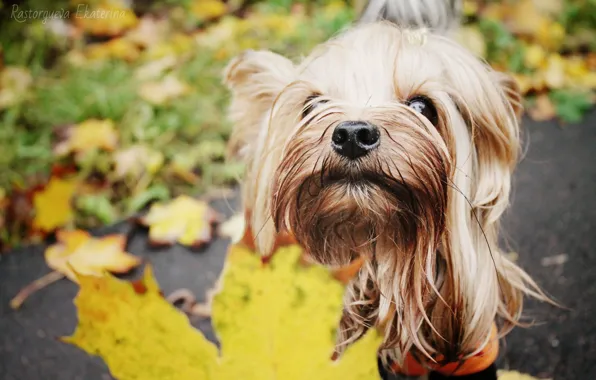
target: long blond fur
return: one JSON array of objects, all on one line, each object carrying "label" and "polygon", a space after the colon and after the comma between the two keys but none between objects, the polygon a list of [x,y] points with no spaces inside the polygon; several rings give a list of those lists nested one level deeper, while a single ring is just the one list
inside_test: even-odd
[{"label": "long blond fur", "polygon": [[[227,70],[226,81],[234,95],[230,113],[236,124],[233,140],[234,151],[241,152],[248,164],[243,193],[244,208],[249,211],[257,247],[262,254],[270,254],[277,234],[283,231],[293,234],[315,260],[330,266],[343,265],[358,257],[365,257],[365,264],[347,289],[344,314],[339,333],[339,351],[374,325],[382,331],[387,355],[400,362],[408,352],[452,361],[476,355],[488,341],[493,321],[500,318],[502,335],[520,322],[524,295],[547,299],[529,275],[502,253],[497,244],[500,218],[508,206],[512,173],[518,160],[520,145],[519,116],[521,110],[520,95],[512,79],[497,73],[458,44],[442,36],[406,30],[384,22],[360,25],[321,46],[296,67],[284,58],[261,52],[247,54],[234,61]],[[367,120],[382,129],[380,148],[349,168],[331,150],[329,141],[332,128],[343,120]],[[440,120],[436,126],[406,106],[407,99],[423,94],[436,104]],[[315,111],[303,117],[313,93],[323,99]],[[353,184],[351,180],[365,178],[367,185]]]}]

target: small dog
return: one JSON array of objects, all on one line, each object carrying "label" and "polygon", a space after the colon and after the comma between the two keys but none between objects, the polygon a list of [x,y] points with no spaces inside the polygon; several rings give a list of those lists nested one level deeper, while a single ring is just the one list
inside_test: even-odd
[{"label": "small dog", "polygon": [[523,295],[548,299],[527,273],[504,255],[497,246],[499,219],[508,206],[512,174],[520,152],[519,120],[522,110],[520,93],[513,79],[495,71],[447,36],[457,23],[459,0],[372,0],[357,25],[321,45],[299,64],[269,51],[249,51],[234,59],[226,70],[225,81],[232,93],[230,116],[235,125],[230,150],[248,164],[242,195],[248,224],[252,229],[257,250],[265,255],[271,254],[280,235],[286,233],[298,241],[312,260],[336,268],[359,262],[358,270],[347,289],[344,313],[339,331],[338,353],[374,325],[384,336],[381,354],[384,368],[416,377],[431,372],[431,378],[454,375],[482,379],[496,379],[495,361],[498,350],[498,338],[520,323]]}]

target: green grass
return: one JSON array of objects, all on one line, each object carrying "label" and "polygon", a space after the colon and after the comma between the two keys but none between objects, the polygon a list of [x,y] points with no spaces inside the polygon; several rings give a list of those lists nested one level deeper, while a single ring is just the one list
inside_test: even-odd
[{"label": "green grass", "polygon": [[[300,18],[293,30],[286,29],[291,3],[277,0],[256,5],[260,20],[240,20],[228,17],[201,33],[208,36],[214,29],[224,27],[235,28],[233,35],[215,46],[193,46],[178,53],[173,67],[162,75],[171,73],[192,88],[190,92],[166,104],[153,105],[137,94],[142,81],[134,74],[151,59],[144,53],[134,62],[112,59],[74,64],[66,53],[85,53],[85,41],[62,41],[46,32],[41,21],[28,24],[8,23],[0,37],[4,65],[24,67],[31,72],[33,84],[21,102],[0,112],[0,190],[10,196],[15,186],[25,189],[48,180],[52,166],[58,163],[76,167],[82,180],[108,182],[107,187],[77,198],[75,203],[77,227],[92,227],[112,222],[141,208],[151,200],[168,198],[179,193],[200,193],[212,187],[233,184],[242,173],[243,164],[225,161],[226,142],[232,129],[225,115],[229,94],[222,84],[222,71],[229,58],[247,48],[267,48],[295,58],[306,54],[312,47],[336,33],[353,19],[352,11],[344,6],[333,11],[317,12],[313,18]],[[58,138],[56,131],[63,127],[83,122],[88,119],[110,119],[114,121],[119,135],[119,149],[141,144],[163,155],[164,165],[157,173],[136,178],[114,179],[112,173],[114,166],[113,154],[109,152],[90,152],[83,158],[57,158],[51,151]],[[200,180],[191,184],[171,173],[173,166],[185,169]],[[159,2],[157,9],[185,6],[185,1]],[[189,32],[187,23],[179,28],[174,22],[171,34]],[[0,221],[9,214],[0,208]],[[4,220],[9,226],[14,220]],[[10,241],[20,240],[13,235]]]}]

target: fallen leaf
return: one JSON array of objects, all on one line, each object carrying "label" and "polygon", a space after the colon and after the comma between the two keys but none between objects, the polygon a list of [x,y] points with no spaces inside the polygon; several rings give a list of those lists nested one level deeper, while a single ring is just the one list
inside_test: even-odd
[{"label": "fallen leaf", "polygon": [[539,12],[545,13],[551,16],[558,16],[563,10],[564,4],[564,0],[541,0],[537,1],[533,1],[534,5]]},{"label": "fallen leaf", "polygon": [[127,177],[137,178],[146,172],[152,175],[156,173],[162,166],[164,162],[164,157],[162,153],[151,149],[143,145],[136,145],[114,153],[114,159],[115,167],[114,174],[117,179]]},{"label": "fallen leaf", "polygon": [[548,23],[548,19],[535,5],[535,0],[519,0],[507,5],[498,4],[503,8],[509,8],[507,20],[510,30],[517,34],[534,35],[540,28],[543,24]]},{"label": "fallen leaf", "polygon": [[147,48],[154,45],[162,40],[162,36],[166,35],[167,27],[165,20],[157,20],[149,15],[141,19],[135,28],[129,31],[126,35],[126,39],[138,45],[143,48]]},{"label": "fallen leaf", "polygon": [[520,92],[524,95],[526,95],[529,91],[533,89],[533,85],[532,78],[526,75],[514,73],[510,75],[512,75],[517,84],[520,89]]},{"label": "fallen leaf", "polygon": [[[475,0],[464,0],[462,6],[462,10],[463,14],[467,17],[475,16],[478,14],[479,10],[479,5],[477,1]],[[356,13],[360,15],[360,12]]]},{"label": "fallen leaf", "polygon": [[543,20],[536,32],[536,36],[535,37],[539,44],[543,46],[552,51],[557,51],[562,46],[566,36],[565,29],[560,23],[556,22],[550,20],[546,21]]},{"label": "fallen leaf", "polygon": [[548,57],[545,69],[543,73],[544,79],[547,86],[551,89],[559,89],[565,86],[566,81],[565,60],[561,55],[557,54],[552,54]]},{"label": "fallen leaf", "polygon": [[120,380],[144,379],[149,380],[218,380],[241,379],[247,380],[273,378],[288,380],[301,379],[334,380],[339,379],[352,380],[380,379],[377,367],[377,350],[381,340],[374,328],[350,347],[337,362],[330,359],[334,349],[335,332],[341,315],[343,288],[322,266],[302,267],[298,263],[302,251],[295,246],[279,250],[268,265],[263,265],[259,256],[235,246],[230,249],[222,277],[223,290],[214,297],[212,318],[221,346],[220,351],[198,331],[192,328],[186,316],[163,299],[150,267],[146,269],[142,286],[143,292],[137,292],[131,283],[108,276],[101,278],[80,276],[81,288],[75,300],[79,323],[73,335],[62,340],[81,348],[90,354],[102,356],[112,375]]},{"label": "fallen leaf", "polygon": [[101,149],[111,151],[116,148],[118,141],[118,134],[115,128],[113,121],[108,119],[104,120],[93,119],[89,119],[77,125],[69,126],[62,132],[61,140],[55,145],[53,150],[55,155],[62,156],[72,153],[83,153],[90,150],[97,149]]},{"label": "fallen leaf", "polygon": [[552,266],[561,265],[567,262],[569,258],[570,257],[566,254],[560,254],[555,256],[543,257],[541,260],[541,265],[545,267]]},{"label": "fallen leaf", "polygon": [[33,198],[33,202],[35,210],[35,216],[33,220],[33,227],[42,231],[50,232],[71,222],[74,216],[71,201],[76,188],[76,182],[72,180],[64,180],[54,177],[52,177],[46,186],[42,191],[36,192]]},{"label": "fallen leaf", "polygon": [[124,38],[115,38],[111,40],[103,43],[98,43],[92,44],[87,47],[85,52],[88,59],[93,60],[98,60],[119,59],[132,62],[138,59],[140,55],[140,49],[131,41]]},{"label": "fallen leaf", "polygon": [[47,248],[45,252],[45,259],[49,267],[65,275],[74,282],[78,282],[79,275],[96,276],[103,276],[106,271],[114,273],[125,273],[138,266],[142,262],[139,258],[123,250],[126,244],[126,236],[116,234],[98,238],[92,237],[88,232],[81,230],[66,231],[61,229],[57,234],[57,243]]},{"label": "fallen leaf", "polygon": [[33,79],[28,69],[14,66],[10,66],[0,70],[0,110],[8,108],[22,101],[27,91],[33,82]]},{"label": "fallen leaf", "polygon": [[163,245],[168,245],[173,244],[177,241],[182,245],[198,247],[206,243],[210,242],[213,236],[213,230],[212,225],[219,219],[219,215],[215,211],[211,209],[207,203],[187,196],[180,196],[168,203],[156,203],[152,205],[148,213],[144,216],[140,218],[140,223],[149,227],[149,239],[152,244]]},{"label": "fallen leaf", "polygon": [[169,55],[157,60],[151,61],[140,67],[135,71],[135,75],[136,79],[143,81],[147,80],[151,80],[160,77],[165,71],[170,69],[176,65],[177,61],[175,56]]},{"label": "fallen leaf", "polygon": [[544,121],[553,119],[556,115],[556,108],[547,94],[542,94],[537,97],[533,106],[528,109],[528,113],[531,118],[536,121]]},{"label": "fallen leaf", "polygon": [[537,69],[544,66],[547,57],[547,53],[545,49],[541,46],[537,44],[530,44],[525,50],[524,59],[524,63],[527,68],[533,69]]},{"label": "fallen leaf", "polygon": [[149,82],[142,84],[138,90],[139,96],[148,102],[155,105],[162,105],[189,92],[190,88],[188,85],[182,82],[173,75],[169,75],[161,80]]},{"label": "fallen leaf", "polygon": [[233,216],[229,219],[220,225],[218,229],[218,235],[232,239],[231,240],[232,244],[236,244],[241,240],[245,233],[245,229],[246,225],[244,215],[240,213]]},{"label": "fallen leaf", "polygon": [[117,36],[137,25],[138,20],[135,14],[123,1],[104,0],[93,6],[86,4],[77,4],[75,13],[73,19],[74,25],[84,32],[96,36]]},{"label": "fallen leaf", "polygon": [[190,9],[191,13],[197,20],[201,22],[223,16],[227,11],[227,6],[223,1],[219,0],[194,0],[191,5]]},{"label": "fallen leaf", "polygon": [[159,59],[171,55],[177,56],[194,50],[196,46],[195,41],[193,38],[185,34],[179,33],[171,35],[167,41],[162,41],[151,46],[145,51],[144,57],[149,60]]}]

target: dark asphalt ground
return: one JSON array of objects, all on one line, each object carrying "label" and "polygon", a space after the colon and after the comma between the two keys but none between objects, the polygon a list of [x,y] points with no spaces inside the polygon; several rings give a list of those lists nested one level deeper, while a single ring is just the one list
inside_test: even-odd
[{"label": "dark asphalt ground", "polygon": [[[525,123],[528,151],[516,175],[513,205],[504,222],[506,240],[512,250],[519,254],[519,261],[547,292],[572,310],[564,310],[533,302],[527,304],[526,315],[542,323],[533,328],[515,330],[506,340],[499,363],[501,368],[514,369],[543,378],[595,380],[596,374],[596,111],[580,125],[561,127],[553,123]],[[77,322],[72,302],[77,290],[76,285],[64,280],[32,296],[19,311],[9,310],[8,303],[21,287],[49,271],[43,260],[43,247],[30,247],[0,257],[0,380],[110,380],[109,372],[100,359],[92,358],[75,348],[56,341],[56,337],[71,334]],[[166,294],[178,288],[190,288],[201,299],[213,283],[222,267],[228,241],[218,239],[202,252],[191,252],[181,246],[157,250],[147,249],[145,232],[135,233],[128,250],[153,262],[158,280]],[[568,254],[568,262],[543,266],[543,257]],[[218,201],[214,207],[230,215],[235,206],[230,202]],[[213,337],[209,321],[194,321],[194,325]],[[129,229],[125,223],[99,233]]]}]

